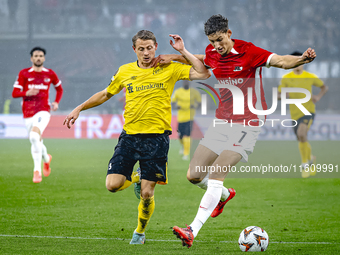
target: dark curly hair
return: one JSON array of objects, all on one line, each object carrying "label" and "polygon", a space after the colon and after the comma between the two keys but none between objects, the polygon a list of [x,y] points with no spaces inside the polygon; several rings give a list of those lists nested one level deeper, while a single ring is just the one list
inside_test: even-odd
[{"label": "dark curly hair", "polygon": [[41,51],[45,54],[43,55],[46,55],[46,50],[43,48],[39,47],[35,47],[30,51],[30,55],[33,56],[34,51]]},{"label": "dark curly hair", "polygon": [[205,34],[208,36],[217,32],[227,33],[225,32],[227,32],[229,28],[228,23],[228,19],[219,14],[218,15],[214,15],[209,18],[205,23],[204,26]]}]

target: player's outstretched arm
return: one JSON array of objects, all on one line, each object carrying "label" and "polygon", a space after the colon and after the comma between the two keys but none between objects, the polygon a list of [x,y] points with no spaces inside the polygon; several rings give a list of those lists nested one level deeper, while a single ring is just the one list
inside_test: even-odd
[{"label": "player's outstretched arm", "polygon": [[176,35],[170,34],[169,36],[173,38],[174,42],[171,39],[170,42],[171,46],[180,53],[181,53],[184,58],[191,65],[192,65],[189,76],[190,80],[200,80],[209,78],[211,75],[210,71],[203,65],[202,61],[201,61],[192,54],[185,48],[183,39],[178,35]]},{"label": "player's outstretched arm", "polygon": [[105,90],[99,92],[90,97],[89,99],[80,105],[75,108],[65,119],[62,125],[66,125],[70,129],[77,119],[78,118],[81,111],[95,107],[102,104],[103,103],[110,99],[113,95],[107,92],[106,88]]},{"label": "player's outstretched arm", "polygon": [[316,55],[314,49],[308,48],[303,54],[302,56],[282,55],[284,56],[278,55],[273,55],[273,56],[270,61],[270,66],[286,69],[289,69],[294,68],[303,64],[306,64],[311,62],[315,59]]},{"label": "player's outstretched arm", "polygon": [[[182,55],[176,54],[162,54],[153,59],[152,63],[152,67],[156,67],[157,65],[158,64],[163,65],[168,64],[172,61],[176,61],[185,64],[190,64]],[[204,64],[204,59],[205,55],[199,54],[194,54],[194,56],[198,59]]]}]

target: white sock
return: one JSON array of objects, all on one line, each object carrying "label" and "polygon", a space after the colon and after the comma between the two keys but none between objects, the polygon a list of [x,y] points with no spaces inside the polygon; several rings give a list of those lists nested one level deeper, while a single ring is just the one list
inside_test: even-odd
[{"label": "white sock", "polygon": [[203,225],[210,216],[213,210],[214,210],[218,203],[221,197],[223,184],[223,181],[209,179],[208,182],[208,187],[201,201],[199,209],[194,220],[190,225],[193,231],[194,238],[195,237],[196,237],[199,231]]},{"label": "white sock", "polygon": [[46,146],[43,144],[43,140],[41,140],[42,153],[42,157],[44,161],[44,162],[48,162],[49,161],[49,157],[48,155]]},{"label": "white sock", "polygon": [[202,189],[207,190],[209,177],[209,172],[203,179],[201,182],[194,184],[195,185]]},{"label": "white sock", "polygon": [[225,201],[227,198],[228,200],[228,198],[230,194],[229,190],[223,186],[222,189],[222,194],[220,199],[221,201]]},{"label": "white sock", "polygon": [[29,135],[29,139],[31,143],[31,152],[34,163],[34,171],[39,171],[40,175],[41,173],[41,169],[42,151],[40,139],[40,135],[38,133],[34,132],[31,131]]},{"label": "white sock", "polygon": [[[197,186],[205,190],[207,190],[209,177],[209,173],[208,173],[201,182],[194,184]],[[220,199],[221,201],[225,201],[229,196],[230,194],[229,190],[223,186],[222,189],[222,194]]]}]

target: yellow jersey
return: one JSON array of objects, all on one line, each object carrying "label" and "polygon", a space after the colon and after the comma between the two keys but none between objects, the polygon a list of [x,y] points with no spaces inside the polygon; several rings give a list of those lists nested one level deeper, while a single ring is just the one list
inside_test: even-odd
[{"label": "yellow jersey", "polygon": [[175,90],[174,94],[172,98],[172,102],[178,104],[176,105],[180,107],[178,111],[177,120],[180,123],[191,121],[194,119],[195,113],[195,109],[201,101],[201,95],[197,90],[193,88],[185,89],[183,87],[176,90]]},{"label": "yellow jersey", "polygon": [[[304,70],[302,74],[298,75],[293,72],[293,71],[283,76],[281,80],[281,83],[278,88],[278,92],[281,93],[281,87],[303,88],[308,90],[312,94],[312,86],[320,87],[324,84],[322,80],[319,79],[317,75],[308,72]],[[292,119],[297,120],[305,115],[302,111],[294,104],[290,104],[290,113]],[[307,102],[302,104],[310,113],[315,113],[315,105],[311,99]],[[289,93],[289,98],[296,99],[305,98],[305,93],[299,93],[293,92],[295,93]]]},{"label": "yellow jersey", "polygon": [[107,88],[107,92],[114,95],[118,93],[125,87],[126,89],[126,103],[124,115],[125,120],[124,129],[127,134],[140,134],[163,133],[167,130],[171,131],[171,97],[175,83],[179,80],[189,80],[189,75],[191,66],[175,62],[171,62],[170,64],[153,68],[144,69],[139,67],[137,61],[121,66],[111,80],[111,82]]}]

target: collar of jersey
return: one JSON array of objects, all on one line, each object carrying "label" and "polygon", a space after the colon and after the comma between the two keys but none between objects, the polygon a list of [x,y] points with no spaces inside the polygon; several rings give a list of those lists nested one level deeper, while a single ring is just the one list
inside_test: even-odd
[{"label": "collar of jersey", "polygon": [[152,69],[154,68],[141,68],[138,63],[138,59],[136,62],[137,67],[141,70],[145,70]]}]

